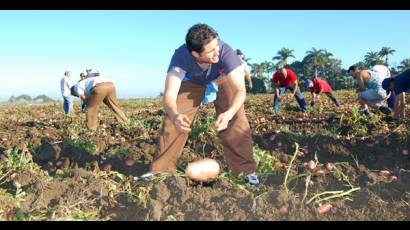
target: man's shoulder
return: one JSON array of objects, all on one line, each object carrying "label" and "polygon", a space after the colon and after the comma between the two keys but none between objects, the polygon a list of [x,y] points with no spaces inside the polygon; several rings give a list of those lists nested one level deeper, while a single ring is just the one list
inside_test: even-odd
[{"label": "man's shoulder", "polygon": [[398,82],[409,82],[410,80],[410,69],[409,69],[405,71],[393,78],[396,79],[393,81]]},{"label": "man's shoulder", "polygon": [[178,55],[185,55],[189,54],[188,49],[186,44],[183,44],[179,46],[175,51],[174,56],[175,54]]},{"label": "man's shoulder", "polygon": [[296,73],[291,69],[287,69],[288,76],[289,76],[296,79],[297,77]]},{"label": "man's shoulder", "polygon": [[372,71],[373,70],[368,69],[366,70],[360,70],[359,75],[360,76],[369,76]]},{"label": "man's shoulder", "polygon": [[406,91],[406,87],[405,89],[404,85],[400,84],[395,84],[394,88],[394,92],[397,94],[398,94],[402,93]]},{"label": "man's shoulder", "polygon": [[61,82],[68,83],[72,83],[73,81],[73,79],[68,77],[63,77],[61,80]]},{"label": "man's shoulder", "polygon": [[186,44],[184,44],[182,45],[176,49],[172,57],[172,63],[175,65],[185,65],[194,59],[188,50]]},{"label": "man's shoulder", "polygon": [[[219,40],[219,46],[222,58],[232,58],[236,59],[237,58],[241,60],[242,61],[236,53],[234,49],[227,43],[221,40]],[[227,55],[225,54],[229,54],[228,53],[233,55]]]},{"label": "man's shoulder", "polygon": [[359,80],[365,78],[366,76],[370,76],[370,73],[368,71],[370,70],[360,70],[358,75],[357,78]]},{"label": "man's shoulder", "polygon": [[295,73],[292,69],[288,68],[286,68],[287,72],[290,73],[295,74]]}]

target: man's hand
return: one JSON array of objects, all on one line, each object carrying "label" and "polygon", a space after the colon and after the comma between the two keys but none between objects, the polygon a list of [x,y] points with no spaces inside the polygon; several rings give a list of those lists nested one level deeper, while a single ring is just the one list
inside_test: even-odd
[{"label": "man's hand", "polygon": [[219,132],[220,131],[225,130],[228,126],[229,121],[231,120],[233,116],[227,113],[222,113],[216,118],[218,119],[214,122],[213,127],[215,130]]},{"label": "man's hand", "polygon": [[183,114],[177,114],[171,119],[176,129],[181,133],[187,133],[191,131],[191,130],[190,126],[191,122],[187,116]]},{"label": "man's hand", "polygon": [[80,96],[81,100],[87,105],[89,104],[89,97],[88,97],[83,94],[81,95]]},{"label": "man's hand", "polygon": [[395,119],[396,121],[399,120],[399,114],[396,112],[394,112],[392,117],[394,121]]},{"label": "man's hand", "polygon": [[395,122],[394,121],[394,120],[392,116],[387,116],[381,119],[383,119],[383,120],[389,123]]},{"label": "man's hand", "polygon": [[321,103],[319,95],[317,95],[316,101],[317,103]]},{"label": "man's hand", "polygon": [[290,101],[294,98],[294,94],[289,94],[287,97],[288,101]]},{"label": "man's hand", "polygon": [[250,83],[249,84],[250,89],[253,89],[253,85],[254,84]]}]

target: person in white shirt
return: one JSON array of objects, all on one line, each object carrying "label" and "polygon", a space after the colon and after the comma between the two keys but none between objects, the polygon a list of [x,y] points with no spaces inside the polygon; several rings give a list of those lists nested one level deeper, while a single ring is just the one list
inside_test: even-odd
[{"label": "person in white shirt", "polygon": [[98,124],[97,117],[98,119],[98,112],[99,106],[102,102],[108,106],[113,112],[118,122],[123,123],[127,122],[127,118],[125,114],[119,106],[116,95],[116,90],[114,85],[111,80],[103,77],[87,77],[76,84],[72,89],[72,95],[79,97],[84,101],[87,107],[87,116],[86,114],[88,128],[94,130],[97,128]]},{"label": "person in white shirt", "polygon": [[361,70],[355,65],[351,65],[348,70],[349,75],[358,80],[358,87],[357,91],[358,93],[361,110],[363,114],[368,115],[370,114],[369,107],[378,110],[383,113],[387,115],[391,114],[391,110],[385,105],[389,95],[387,95],[385,90],[382,87],[382,81],[391,76],[390,72],[387,67],[380,65],[375,66],[371,69],[365,70]]},{"label": "person in white shirt", "polygon": [[71,96],[71,92],[70,90],[71,88],[74,84],[73,80],[71,77],[71,71],[68,70],[64,72],[64,77],[60,80],[60,84],[61,92],[64,102],[64,107],[63,105],[64,111],[65,115],[66,114],[70,113],[73,109],[73,100]]},{"label": "person in white shirt", "polygon": [[241,50],[240,49],[236,49],[236,54],[241,58],[243,69],[244,67],[245,77],[248,82],[249,88],[251,89],[253,88],[253,84],[251,76],[247,66],[247,64],[244,60],[244,56]]},{"label": "person in white shirt", "polygon": [[97,72],[92,72],[92,70],[93,69],[89,68],[87,69],[86,70],[86,78],[95,77],[100,76],[100,74],[97,70]]},{"label": "person in white shirt", "polygon": [[[82,107],[82,111],[84,114],[87,110],[87,107],[85,102],[84,101],[80,99],[81,109]],[[83,81],[86,77],[86,74],[84,73],[80,73],[80,78],[79,83],[82,79]]]}]

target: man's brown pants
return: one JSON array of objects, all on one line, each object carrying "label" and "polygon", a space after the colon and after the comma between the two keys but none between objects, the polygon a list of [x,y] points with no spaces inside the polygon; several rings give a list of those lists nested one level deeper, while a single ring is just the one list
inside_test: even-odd
[{"label": "man's brown pants", "polygon": [[127,119],[123,111],[119,107],[116,95],[116,90],[114,84],[110,82],[100,83],[95,85],[91,91],[90,99],[88,99],[87,110],[87,127],[90,129],[96,129],[98,125],[98,121],[97,121],[99,106],[102,102],[108,106],[113,112],[118,122],[124,123]]},{"label": "man's brown pants", "polygon": [[[241,173],[249,174],[256,171],[256,163],[253,158],[253,143],[249,124],[244,109],[243,104],[236,114],[228,124],[228,128],[220,132],[221,142],[224,147],[224,156],[229,168],[236,177]],[[151,166],[151,172],[154,174],[162,172],[170,172],[172,173],[176,171],[177,163],[182,153],[183,149],[188,137],[187,133],[179,133],[168,116],[165,116],[158,147]],[[178,112],[184,114],[189,117],[192,123],[205,93],[205,87],[203,86],[183,81],[177,99],[177,108]],[[217,98],[214,104],[217,116],[227,110],[232,103],[234,97],[232,88],[224,77],[218,79],[218,91]]]}]

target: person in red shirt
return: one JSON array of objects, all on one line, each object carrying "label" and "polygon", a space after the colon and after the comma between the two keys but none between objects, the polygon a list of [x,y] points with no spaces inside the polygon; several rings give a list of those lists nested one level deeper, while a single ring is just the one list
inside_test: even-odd
[{"label": "person in red shirt", "polygon": [[292,92],[288,97],[290,98],[295,97],[303,113],[307,111],[306,103],[302,95],[298,86],[297,76],[291,69],[282,67],[277,71],[273,75],[271,82],[275,86],[274,93],[274,101],[273,105],[275,112],[279,112],[280,109],[281,99],[286,90],[290,90]]},{"label": "person in red shirt", "polygon": [[314,77],[310,79],[312,80],[307,80],[307,85],[312,95],[311,107],[312,106],[313,106],[315,102],[315,101],[319,101],[319,96],[322,92],[323,93],[331,99],[336,105],[338,108],[340,105],[340,104],[332,93],[332,89],[331,87],[326,80],[321,79],[318,77]]}]

